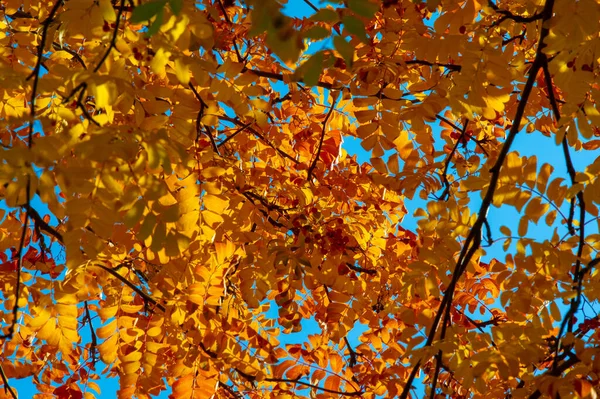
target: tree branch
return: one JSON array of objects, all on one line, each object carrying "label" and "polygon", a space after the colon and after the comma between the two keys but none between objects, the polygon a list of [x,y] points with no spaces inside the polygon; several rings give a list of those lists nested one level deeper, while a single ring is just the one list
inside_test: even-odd
[{"label": "tree branch", "polygon": [[240,133],[247,128],[253,123],[251,122],[250,122],[246,124],[237,129],[236,131],[229,136],[227,137],[221,142],[216,146],[219,147],[219,148],[235,137],[236,135]]},{"label": "tree branch", "polygon": [[488,6],[493,9],[497,13],[503,16],[497,21],[496,21],[495,25],[498,25],[505,20],[509,19],[515,22],[522,23],[527,23],[543,19],[544,17],[544,12],[543,12],[527,17],[516,15],[507,10],[500,9],[492,0],[488,0]]},{"label": "tree branch", "polygon": [[79,54],[75,51],[64,46],[62,46],[58,43],[54,42],[52,44],[54,49],[59,51],[63,51],[73,56],[73,58],[81,64],[84,69],[88,69],[85,63]]},{"label": "tree branch", "polygon": [[208,137],[215,152],[220,155],[220,153],[213,136],[208,129],[202,130],[201,122],[204,112],[208,107],[207,105],[201,97],[196,89],[190,81],[188,86],[192,91],[197,100],[200,102],[200,109],[196,119],[196,130],[197,134],[196,137],[196,141],[198,141],[199,137],[202,132]]},{"label": "tree branch", "polygon": [[316,166],[317,162],[320,157],[320,155],[325,136],[328,119],[329,119],[335,107],[336,99],[332,98],[331,106],[325,118],[322,123],[323,124],[321,135],[318,146],[317,151],[311,164],[307,172],[307,180],[310,181],[312,180],[312,174]]},{"label": "tree branch", "polygon": [[28,204],[24,204],[22,207],[26,210],[39,228],[41,230],[46,232],[55,238],[61,243],[63,242],[63,237],[61,233],[60,233],[54,228],[44,221],[38,212],[32,207]]},{"label": "tree branch", "polygon": [[[434,318],[425,346],[432,346],[442,316],[452,301],[456,285],[470,261],[480,247],[482,227],[487,217],[488,211],[492,203],[499,179],[502,166],[519,131],[527,103],[535,82],[536,76],[542,66],[545,55],[542,51],[544,40],[549,32],[549,27],[543,27],[541,30],[535,59],[530,69],[527,80],[516,111],[513,123],[496,161],[490,171],[491,176],[489,185],[478,212],[478,216],[466,239],[459,256],[454,273]],[[420,358],[414,366],[399,398],[407,399],[410,390],[422,361]],[[546,0],[543,12],[543,20],[547,22],[551,17],[553,12],[554,0]]]},{"label": "tree branch", "polygon": [[302,381],[298,379],[297,380],[293,380],[281,378],[265,378],[264,381],[285,383],[302,385],[311,388],[324,392],[338,395],[347,396],[360,396],[366,393],[364,391],[350,392],[339,391],[333,390],[323,387]]},{"label": "tree branch", "polygon": [[0,366],[0,375],[2,379],[4,385],[4,389],[5,393],[10,393],[13,399],[18,399],[18,396],[10,385],[7,377],[1,365]]},{"label": "tree branch", "polygon": [[88,301],[84,301],[84,310],[85,308],[84,322],[88,324],[90,332],[91,339],[90,346],[90,356],[92,360],[92,364],[96,363],[97,357],[96,359],[97,338],[92,322],[91,315],[89,311],[88,305]]},{"label": "tree branch", "polygon": [[[164,312],[166,309],[163,305],[159,303],[153,298],[147,294],[134,284],[118,273],[112,269],[99,264],[91,264],[91,266],[98,267],[106,271],[118,279],[134,291],[141,296],[144,301],[153,305],[160,310]],[[122,266],[121,264],[116,267]]]},{"label": "tree branch", "polygon": [[254,134],[258,138],[264,142],[267,145],[276,151],[280,155],[285,158],[291,161],[295,164],[299,164],[299,162],[288,154],[276,147],[260,133],[255,129],[249,126],[234,118],[229,117],[225,115],[219,115],[218,118],[235,124],[241,127],[245,126],[245,130],[246,129]]},{"label": "tree branch", "polygon": [[121,0],[121,4],[117,11],[116,21],[111,40],[108,48],[104,54],[100,61],[94,69],[95,74],[99,70],[106,60],[110,54],[112,50],[116,48],[116,41],[119,29],[120,21],[124,10],[125,4],[125,0]]}]

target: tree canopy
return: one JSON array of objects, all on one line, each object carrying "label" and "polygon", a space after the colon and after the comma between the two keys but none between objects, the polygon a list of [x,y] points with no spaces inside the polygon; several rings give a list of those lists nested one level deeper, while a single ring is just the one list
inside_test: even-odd
[{"label": "tree canopy", "polygon": [[[120,398],[150,398],[167,390],[171,398],[484,398],[595,397],[600,377],[600,294],[598,208],[600,201],[600,52],[600,4],[595,0],[341,0],[337,1],[279,0],[5,0],[1,1],[0,118],[0,287],[1,397],[17,399],[16,379],[30,378],[38,398],[99,398],[102,378],[118,377]],[[371,158],[366,164],[349,152],[344,140],[358,142]],[[527,157],[518,153],[521,136],[531,136],[536,144]],[[540,161],[549,144],[560,151],[551,164]],[[288,11],[301,5],[312,10],[306,17]],[[509,209],[517,218],[498,217]]]}]

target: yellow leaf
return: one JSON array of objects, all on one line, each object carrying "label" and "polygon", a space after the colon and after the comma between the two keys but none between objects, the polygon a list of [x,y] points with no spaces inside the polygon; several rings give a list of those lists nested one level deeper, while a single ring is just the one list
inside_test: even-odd
[{"label": "yellow leaf", "polygon": [[112,320],[112,321],[96,330],[96,334],[99,338],[104,339],[109,337],[116,332],[117,324],[116,318]]},{"label": "yellow leaf", "polygon": [[209,178],[213,178],[221,176],[226,173],[226,169],[219,167],[209,167],[204,169],[200,172],[202,176],[203,177],[209,179]]},{"label": "yellow leaf", "polygon": [[180,58],[179,58],[175,60],[175,70],[176,76],[179,81],[182,85],[186,85],[189,83],[190,77],[190,70],[188,64],[187,64]]},{"label": "yellow leaf", "polygon": [[91,85],[92,91],[94,95],[96,108],[103,109],[113,104],[114,100],[118,97],[116,85],[112,82],[103,82],[105,83],[95,85]]},{"label": "yellow leaf", "polygon": [[108,364],[112,364],[117,358],[117,347],[119,336],[118,334],[113,334],[113,335],[100,344],[97,348],[101,359],[104,363]]},{"label": "yellow leaf", "polygon": [[228,200],[221,196],[214,195],[210,194],[207,194],[202,197],[202,201],[203,205],[206,209],[211,211],[217,214],[221,214],[227,209],[229,202]]},{"label": "yellow leaf", "polygon": [[115,22],[116,20],[116,15],[115,10],[110,1],[111,0],[100,0],[98,4],[102,15],[105,21],[110,22]]},{"label": "yellow leaf", "polygon": [[228,240],[224,242],[214,242],[217,258],[217,262],[222,265],[225,261],[225,260],[232,256],[235,250],[235,245],[230,241]]}]

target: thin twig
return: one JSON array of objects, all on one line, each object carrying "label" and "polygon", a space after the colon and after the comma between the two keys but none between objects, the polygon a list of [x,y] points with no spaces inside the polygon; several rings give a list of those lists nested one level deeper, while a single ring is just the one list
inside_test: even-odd
[{"label": "thin twig", "polygon": [[45,222],[38,212],[29,204],[24,204],[22,207],[29,212],[30,217],[34,220],[36,226],[41,230],[46,232],[55,238],[60,242],[63,243],[63,238],[62,234],[57,231],[57,230]]},{"label": "thin twig", "polygon": [[331,106],[325,118],[322,123],[322,130],[321,135],[318,146],[317,151],[307,172],[307,180],[310,181],[312,180],[312,174],[320,157],[320,155],[325,136],[326,131],[327,123],[335,107],[336,99],[332,99]]},{"label": "thin twig", "polygon": [[527,17],[516,15],[511,12],[507,10],[500,9],[492,0],[488,0],[488,6],[493,9],[497,13],[503,16],[497,21],[496,21],[494,25],[498,25],[505,20],[509,19],[515,22],[522,23],[527,23],[535,21],[544,18],[544,10],[540,13]]},{"label": "thin twig", "polygon": [[404,61],[404,64],[409,65],[417,65],[433,67],[434,66],[443,67],[451,71],[460,72],[462,68],[461,65],[460,65],[445,63],[429,62],[431,61],[422,60],[414,59],[416,60],[412,60]]},{"label": "thin twig", "polygon": [[196,137],[196,141],[198,141],[200,136],[202,132],[208,137],[214,150],[216,154],[220,155],[220,153],[213,136],[206,128],[203,132],[202,126],[201,120],[204,114],[204,112],[208,107],[207,105],[201,97],[199,93],[190,81],[188,85],[192,91],[197,100],[200,102],[200,109],[196,119],[196,130],[197,134]]},{"label": "thin twig", "polygon": [[[436,119],[437,119],[449,125],[455,129],[457,131],[462,131],[462,129],[460,128],[455,124],[443,116],[439,114],[436,114]],[[474,141],[481,150],[486,156],[490,156],[489,155],[487,151],[483,146],[484,140],[479,140],[474,137],[474,136],[470,135],[469,138],[470,140]]]},{"label": "thin twig", "polygon": [[120,8],[118,8],[115,25],[112,36],[111,41],[108,48],[104,54],[100,61],[94,69],[95,74],[99,70],[106,60],[110,54],[112,50],[116,48],[116,42],[118,34],[120,22],[123,12],[125,5],[125,0],[121,0]]},{"label": "thin twig", "polygon": [[75,51],[67,47],[59,45],[61,44],[54,42],[52,44],[54,49],[61,51],[67,52],[69,54],[77,61],[81,64],[84,69],[88,69],[85,63],[79,54]]},{"label": "thin twig", "polygon": [[98,267],[106,271],[118,279],[134,291],[141,296],[144,301],[153,305],[160,310],[164,312],[166,309],[163,305],[159,303],[153,298],[147,294],[134,284],[118,273],[114,270],[110,268],[104,266],[100,264],[91,264],[91,266]]},{"label": "thin twig", "polygon": [[491,234],[491,229],[489,223],[490,222],[486,219],[484,222],[484,226],[486,231],[486,239],[488,243],[488,245],[492,245],[493,241],[494,241]]},{"label": "thin twig", "polygon": [[347,337],[345,336],[343,337],[344,341],[349,352],[350,359],[349,361],[349,365],[350,367],[354,367],[357,363],[357,353],[352,347]]},{"label": "thin twig", "polygon": [[[274,150],[281,156],[291,161],[295,164],[299,164],[299,161],[294,158],[285,152],[278,148],[273,144],[262,134],[255,129],[250,126],[246,126],[246,129],[252,133],[258,138],[263,141],[263,142]],[[218,115],[218,118],[235,124],[241,127],[246,125],[237,119],[224,115]]]},{"label": "thin twig", "polygon": [[232,387],[220,381],[219,380],[218,386],[224,389],[227,393],[231,395],[231,397],[238,399],[244,397],[238,392],[234,391]]},{"label": "thin twig", "polygon": [[13,398],[14,399],[18,399],[18,396],[10,385],[7,377],[1,365],[0,366],[0,375],[2,379],[4,385],[4,389],[5,393],[10,393]]},{"label": "thin twig", "polygon": [[377,271],[372,269],[367,269],[351,263],[350,262],[346,262],[346,264],[350,269],[360,273],[363,273],[371,275],[376,275],[377,273]]},{"label": "thin twig", "polygon": [[243,131],[253,123],[251,122],[249,122],[236,130],[236,131],[229,136],[227,137],[221,142],[216,146],[219,147],[219,148],[235,137],[235,136]]},{"label": "thin twig", "polygon": [[304,2],[316,12],[320,11],[319,10],[313,3],[312,5],[312,2],[308,0],[304,0]]},{"label": "thin twig", "polygon": [[[460,65],[450,64],[436,63],[423,60],[408,60],[397,63],[397,65],[417,65],[434,67],[432,66],[440,66],[448,69],[451,71],[459,72],[463,69]],[[241,74],[246,72],[251,73],[257,76],[280,81],[288,81],[292,78],[290,74],[288,79],[285,79],[283,74],[279,73],[260,70],[245,67],[241,70]],[[339,84],[335,85],[333,83],[320,81],[314,85],[327,89],[339,89],[343,88]],[[302,83],[304,82],[300,79],[295,82]],[[373,96],[381,96],[377,94]]]},{"label": "thin twig", "polygon": [[92,365],[96,364],[97,338],[92,322],[91,314],[90,314],[87,301],[84,301],[84,310],[85,308],[84,322],[88,324],[90,332],[91,337],[90,348],[90,356],[92,360]]},{"label": "thin twig", "polygon": [[[228,15],[226,9],[222,3],[222,0],[217,0],[220,7],[223,13],[224,17],[226,21],[229,25],[233,25],[233,24]],[[244,59],[242,56],[238,46],[235,40],[235,38],[232,38],[232,41],[235,52],[240,63],[244,61]]]},{"label": "thin twig", "polygon": [[[463,125],[460,137],[456,141],[451,151],[447,157],[444,163],[444,168],[442,174],[442,182],[444,186],[444,190],[439,197],[441,201],[448,201],[450,194],[450,184],[447,175],[450,163],[461,141],[463,141],[469,121],[468,118]],[[438,116],[438,118],[443,118],[444,122],[449,123],[450,125],[450,121],[444,120],[445,118]]]},{"label": "thin twig", "polygon": [[298,379],[297,380],[293,380],[281,378],[265,378],[264,381],[273,382],[295,384],[302,385],[311,388],[324,392],[338,395],[347,396],[361,396],[365,394],[365,391],[347,392],[334,390],[330,389],[306,382],[302,381]]}]

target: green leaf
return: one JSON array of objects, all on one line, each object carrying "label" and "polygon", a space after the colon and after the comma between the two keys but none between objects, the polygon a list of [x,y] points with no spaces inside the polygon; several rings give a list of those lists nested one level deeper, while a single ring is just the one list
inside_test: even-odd
[{"label": "green leaf", "polygon": [[183,0],[169,0],[169,4],[171,9],[175,15],[179,16],[180,12],[181,13],[183,6]]},{"label": "green leaf", "polygon": [[340,54],[344,59],[348,67],[352,65],[354,53],[354,47],[348,42],[339,36],[335,36],[333,40],[335,48]]},{"label": "green leaf", "polygon": [[324,22],[335,22],[339,21],[339,16],[337,12],[333,10],[328,8],[323,8],[325,9],[321,9],[316,13],[309,18],[309,19],[313,21]]},{"label": "green leaf", "polygon": [[379,9],[379,6],[366,0],[348,0],[348,6],[351,10],[357,14],[368,18],[372,18]]},{"label": "green leaf", "polygon": [[141,219],[147,204],[143,199],[139,199],[126,213],[124,217],[124,223],[126,227],[131,228],[135,226]]},{"label": "green leaf", "polygon": [[311,56],[302,66],[304,73],[303,80],[307,85],[312,86],[316,85],[318,82],[321,74],[323,70],[323,52],[319,51]]},{"label": "green leaf", "polygon": [[150,20],[154,16],[159,14],[164,8],[166,4],[166,0],[159,0],[145,3],[135,7],[130,18],[130,23],[137,23]]},{"label": "green leaf", "polygon": [[323,27],[319,26],[313,26],[313,27],[307,30],[304,34],[304,38],[306,38],[314,40],[321,40],[330,36],[330,31]]},{"label": "green leaf", "polygon": [[351,16],[345,16],[342,21],[345,29],[350,33],[354,35],[364,43],[368,42],[368,40],[363,22],[355,17]]},{"label": "green leaf", "polygon": [[157,33],[160,28],[162,24],[164,11],[161,9],[158,14],[157,14],[155,19],[152,23],[148,28],[148,30],[146,33],[148,37],[149,37]]}]

